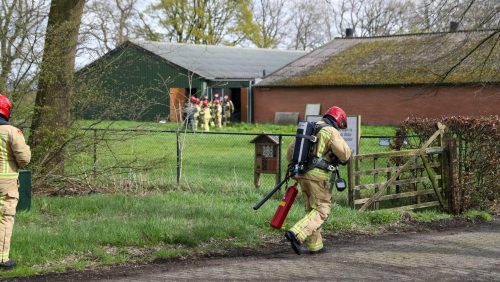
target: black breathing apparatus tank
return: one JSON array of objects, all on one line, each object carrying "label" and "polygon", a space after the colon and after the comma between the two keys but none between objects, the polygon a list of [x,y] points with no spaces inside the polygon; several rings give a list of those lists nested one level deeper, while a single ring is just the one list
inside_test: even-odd
[{"label": "black breathing apparatus tank", "polygon": [[330,183],[330,191],[335,184],[339,192],[343,191],[347,186],[346,181],[341,178],[338,167],[339,161],[336,159],[330,162],[325,161],[322,156],[319,158],[314,156],[315,145],[317,142],[316,134],[324,127],[329,125],[323,124],[319,125],[315,123],[303,121],[304,122],[299,122],[296,134],[292,157],[292,173],[297,174],[301,174],[312,168],[316,167],[327,171],[331,172]]},{"label": "black breathing apparatus tank", "polygon": [[303,121],[304,122],[299,122],[296,133],[295,143],[293,151],[292,160],[293,165],[294,163],[294,172],[297,173],[304,170],[307,166],[311,159],[312,154],[314,149],[314,145],[317,141],[317,137],[315,135],[315,123]]}]

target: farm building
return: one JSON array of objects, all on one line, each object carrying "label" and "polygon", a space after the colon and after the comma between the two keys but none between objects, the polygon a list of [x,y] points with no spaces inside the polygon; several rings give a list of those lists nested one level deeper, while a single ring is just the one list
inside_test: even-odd
[{"label": "farm building", "polygon": [[77,92],[80,96],[81,116],[88,118],[92,118],[107,111],[115,119],[159,120],[168,118],[173,121],[178,121],[190,94],[199,97],[206,95],[210,97],[215,93],[228,95],[235,105],[235,119],[243,121],[252,120],[252,99],[254,81],[265,74],[273,71],[306,54],[302,51],[295,51],[202,45],[140,41],[128,41],[76,72]]},{"label": "farm building", "polygon": [[361,115],[364,124],[397,124],[410,116],[437,117],[448,115],[498,115],[500,111],[500,30],[468,32],[464,31],[389,36],[362,38],[351,37],[338,38],[285,66],[261,80],[254,88],[255,122],[273,122],[277,112],[299,113],[299,119],[304,119],[306,104],[320,104],[321,113],[334,104],[340,106],[350,115]]}]

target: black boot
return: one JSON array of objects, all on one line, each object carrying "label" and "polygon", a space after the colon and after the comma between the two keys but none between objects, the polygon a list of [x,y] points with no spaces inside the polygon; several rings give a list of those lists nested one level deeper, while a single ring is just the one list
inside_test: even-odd
[{"label": "black boot", "polygon": [[300,246],[301,244],[297,239],[295,235],[292,231],[286,231],[285,236],[288,241],[290,241],[291,245],[292,248],[297,255],[301,255],[302,252]]},{"label": "black boot", "polygon": [[16,265],[16,262],[13,260],[7,260],[9,261],[1,262],[0,263],[0,269],[9,270],[13,269]]}]

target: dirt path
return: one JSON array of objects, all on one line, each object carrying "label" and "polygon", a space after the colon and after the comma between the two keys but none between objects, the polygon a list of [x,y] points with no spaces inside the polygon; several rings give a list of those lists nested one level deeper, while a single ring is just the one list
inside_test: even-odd
[{"label": "dirt path", "polygon": [[166,262],[159,264],[103,270],[99,272],[76,273],[33,278],[39,281],[64,281],[75,280],[98,281],[167,281],[190,280],[295,280],[358,281],[370,279],[389,281],[500,281],[500,219],[492,222],[455,227],[449,226],[440,231],[410,232],[399,234],[392,233],[377,237],[359,236],[348,240],[328,237],[327,252],[316,255],[295,255],[284,241],[285,246],[277,246],[261,253],[249,253],[245,256],[222,258],[200,259],[189,261]]}]

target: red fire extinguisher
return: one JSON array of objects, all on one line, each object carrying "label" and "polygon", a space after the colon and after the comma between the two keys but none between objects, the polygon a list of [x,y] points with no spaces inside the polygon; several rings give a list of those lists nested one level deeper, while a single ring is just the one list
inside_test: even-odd
[{"label": "red fire extinguisher", "polygon": [[276,229],[280,229],[298,193],[298,190],[295,182],[295,184],[287,188],[285,194],[282,198],[276,211],[273,217],[270,222],[271,227],[275,228]]}]

